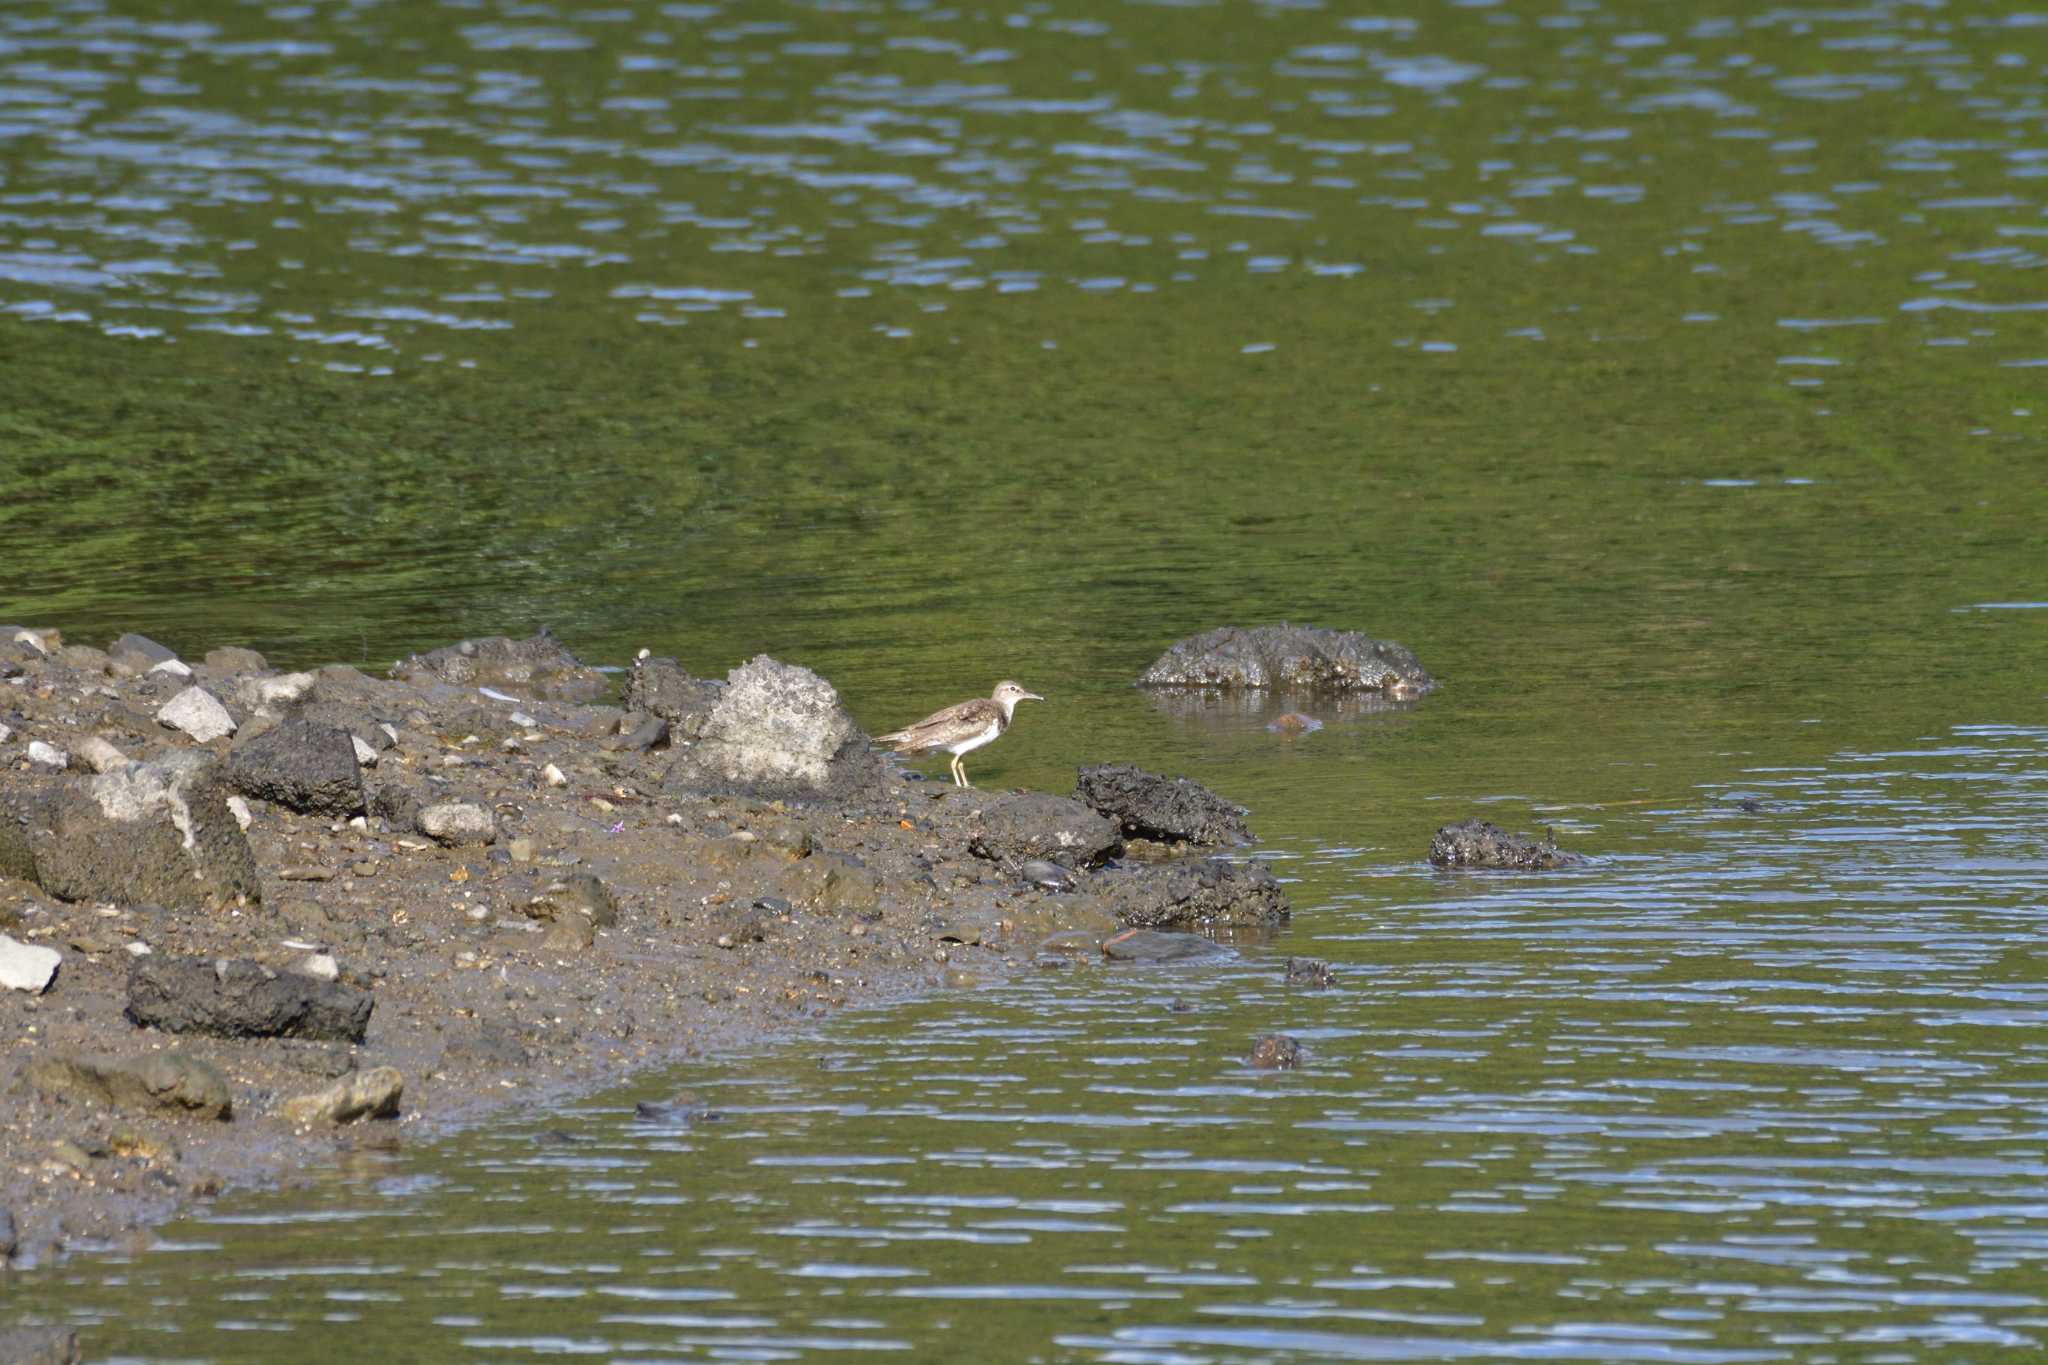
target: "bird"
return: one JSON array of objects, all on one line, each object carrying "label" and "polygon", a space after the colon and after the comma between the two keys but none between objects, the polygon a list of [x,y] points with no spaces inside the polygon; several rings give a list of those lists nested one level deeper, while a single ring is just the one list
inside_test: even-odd
[{"label": "bird", "polygon": [[1008,679],[997,684],[989,698],[978,698],[949,706],[896,731],[875,737],[878,742],[891,744],[899,754],[919,754],[944,749],[952,755],[949,766],[956,786],[969,787],[963,760],[964,754],[996,740],[1008,729],[1017,702],[1045,699]]}]

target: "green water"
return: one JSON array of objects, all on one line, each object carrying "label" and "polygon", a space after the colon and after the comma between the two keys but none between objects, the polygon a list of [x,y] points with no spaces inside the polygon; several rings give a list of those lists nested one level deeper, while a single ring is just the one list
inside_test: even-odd
[{"label": "green water", "polygon": [[[1207,977],[1065,976],[844,1022],[819,1039],[693,1078],[762,1111],[670,1153],[606,1104],[557,1120],[631,1168],[623,1188],[498,1130],[293,1202],[165,1234],[221,1250],[39,1271],[8,1286],[6,1318],[73,1316],[123,1359],[277,1359],[279,1341],[199,1281],[273,1285],[246,1312],[309,1361],[431,1340],[426,1359],[830,1355],[869,1335],[917,1359],[1558,1358],[1956,1360],[2040,1341],[2043,815],[2048,539],[2043,73],[2033,19],[1995,4],[1705,13],[1664,4],[1194,6],[1079,3],[984,11],[918,5],[143,7],[30,2],[0,13],[0,616],[96,644],[136,628],[185,651],[244,642],[284,664],[359,661],[545,623],[594,663],[653,648],[713,676],[761,651],[818,668],[876,732],[1010,676],[1051,697],[975,765],[979,781],[1066,790],[1075,764],[1119,758],[1197,777],[1242,802],[1295,885],[1294,950],[1338,960],[1348,988],[1308,1000],[1279,993],[1264,954]],[[1258,711],[1165,705],[1128,684],[1171,639],[1215,625],[1287,620],[1359,629],[1411,645],[1445,687],[1418,705],[1277,742]],[[1474,812],[1556,828],[1596,869],[1537,883],[1442,883],[1418,864],[1431,829]],[[617,1321],[651,1285],[611,1264],[665,1267],[750,1328]],[[1256,1027],[1302,1031],[1318,1061],[1277,1083],[1232,1069]],[[966,1194],[1109,1229],[960,1231]],[[861,1204],[858,1154],[904,1160],[900,1204]],[[861,1227],[897,1258],[847,1282],[802,1266],[844,1260]],[[369,1309],[292,1288],[324,1265]],[[592,1193],[636,1210],[633,1235],[589,1214]],[[1301,1167],[1263,1175],[1231,1164],[1269,1149]],[[791,1180],[789,1155],[850,1169]],[[1167,995],[1205,1006],[1160,1031]]]}]

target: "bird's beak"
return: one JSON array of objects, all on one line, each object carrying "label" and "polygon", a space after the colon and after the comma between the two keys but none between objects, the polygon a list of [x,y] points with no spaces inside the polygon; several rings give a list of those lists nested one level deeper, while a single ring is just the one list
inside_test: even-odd
[{"label": "bird's beak", "polygon": [[1038,694],[1025,692],[1020,699],[1044,700],[1045,698]]}]

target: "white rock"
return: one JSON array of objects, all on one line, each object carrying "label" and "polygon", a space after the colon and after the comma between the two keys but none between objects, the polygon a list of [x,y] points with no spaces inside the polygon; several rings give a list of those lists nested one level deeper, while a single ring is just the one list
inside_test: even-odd
[{"label": "white rock", "polygon": [[352,734],[351,739],[358,765],[365,768],[376,767],[378,760],[378,752],[361,738]]},{"label": "white rock", "polygon": [[4,743],[11,737],[13,733],[12,729],[3,723],[0,723],[0,743]]},{"label": "white rock", "polygon": [[190,679],[193,675],[193,670],[180,660],[173,658],[164,661],[147,670],[151,673],[161,672],[183,679]]},{"label": "white rock", "polygon": [[27,755],[32,764],[52,769],[63,769],[69,766],[69,756],[64,751],[41,740],[35,740],[30,742],[27,748]]},{"label": "white rock", "polygon": [[317,682],[316,676],[309,672],[297,672],[272,676],[244,678],[238,685],[238,694],[243,703],[253,708],[267,710],[297,703],[309,693]]},{"label": "white rock", "polygon": [[144,942],[138,940],[127,943],[124,948],[131,956],[138,957],[152,955],[152,949]]},{"label": "white rock", "polygon": [[163,724],[182,731],[201,744],[235,733],[236,724],[223,704],[203,688],[195,685],[185,688],[158,710],[157,719]]},{"label": "white rock", "polygon": [[337,980],[339,973],[337,960],[329,953],[312,953],[299,962],[298,969],[302,974],[324,980],[332,981]]},{"label": "white rock", "polygon": [[97,773],[106,773],[125,766],[130,760],[115,745],[100,736],[91,736],[77,746],[78,756]]},{"label": "white rock", "polygon": [[225,803],[242,830],[246,832],[253,821],[253,814],[246,800],[241,795],[232,795],[227,798]]},{"label": "white rock", "polygon": [[399,741],[399,733],[395,726],[388,723],[381,723],[378,728],[388,739],[391,745],[396,745]]},{"label": "white rock", "polygon": [[421,832],[444,844],[490,843],[496,839],[496,828],[493,813],[481,806],[468,802],[445,802],[428,806],[419,813],[417,825]]},{"label": "white rock", "polygon": [[556,765],[549,763],[542,769],[542,774],[548,785],[554,787],[562,787],[567,785],[567,778]]},{"label": "white rock", "polygon": [[44,639],[38,632],[23,627],[17,631],[13,638],[14,642],[27,644],[39,653],[47,655],[50,651]]},{"label": "white rock", "polygon": [[508,720],[513,724],[526,729],[532,729],[539,723],[535,718],[522,711],[516,710],[509,715]]},{"label": "white rock", "polygon": [[46,989],[54,977],[62,956],[56,949],[22,943],[5,934],[0,934],[0,988],[21,990],[39,994]]}]

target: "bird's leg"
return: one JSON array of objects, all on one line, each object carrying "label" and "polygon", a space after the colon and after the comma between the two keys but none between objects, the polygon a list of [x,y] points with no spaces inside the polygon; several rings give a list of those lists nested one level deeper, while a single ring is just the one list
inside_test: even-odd
[{"label": "bird's leg", "polygon": [[959,755],[954,755],[951,762],[956,784],[964,788],[971,786],[967,779],[964,767],[963,757]]}]

